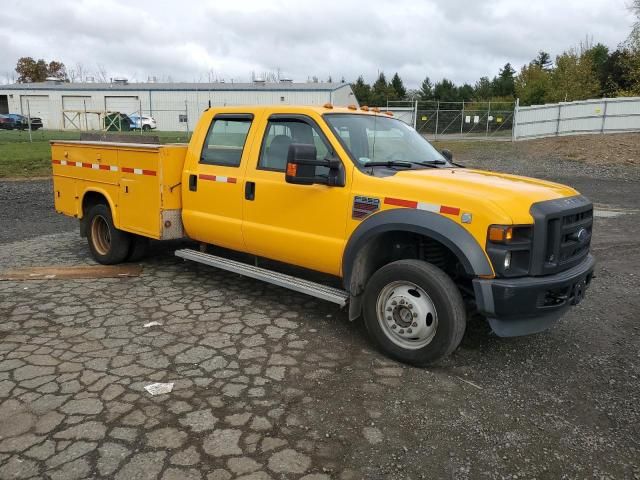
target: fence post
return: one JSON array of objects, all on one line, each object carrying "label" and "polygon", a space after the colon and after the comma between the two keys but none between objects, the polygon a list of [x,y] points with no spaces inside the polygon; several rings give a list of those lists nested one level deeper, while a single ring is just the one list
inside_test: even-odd
[{"label": "fence post", "polygon": [[140,98],[139,100],[139,110],[138,115],[139,121],[140,133],[142,136],[143,131],[142,112],[142,102]]},{"label": "fence post", "polygon": [[188,106],[186,98],[185,101],[185,120],[187,137],[188,139],[189,133],[189,129],[188,110]]},{"label": "fence post", "polygon": [[439,114],[439,99],[437,102],[436,116],[436,120],[435,131],[434,139],[437,139],[438,132]]},{"label": "fence post", "polygon": [[555,135],[557,136],[559,135],[561,116],[561,108],[562,106],[560,102],[558,104],[558,113],[557,117],[556,130]]},{"label": "fence post", "polygon": [[488,104],[488,108],[486,124],[486,128],[485,137],[489,136],[488,135],[489,130],[489,126],[491,107],[491,101],[489,101]]},{"label": "fence post", "polygon": [[413,126],[414,130],[417,129],[417,124],[418,106],[418,101],[416,98],[414,108],[413,122]]},{"label": "fence post", "polygon": [[517,139],[517,125],[519,106],[519,98],[517,98],[514,107],[512,126],[512,142],[516,141]]},{"label": "fence post", "polygon": [[86,100],[83,100],[84,113],[85,117],[85,130],[88,131],[88,121],[86,105]]},{"label": "fence post", "polygon": [[27,112],[29,137],[29,141],[31,142],[33,141],[32,138],[31,121],[30,110],[30,103],[28,99],[27,102]]},{"label": "fence post", "polygon": [[465,103],[463,99],[462,103],[461,116],[461,121],[460,132],[461,136],[463,134],[464,120],[464,109]]},{"label": "fence post", "polygon": [[601,134],[604,134],[605,130],[605,126],[607,111],[607,101],[605,97],[604,102],[604,104],[601,129]]}]

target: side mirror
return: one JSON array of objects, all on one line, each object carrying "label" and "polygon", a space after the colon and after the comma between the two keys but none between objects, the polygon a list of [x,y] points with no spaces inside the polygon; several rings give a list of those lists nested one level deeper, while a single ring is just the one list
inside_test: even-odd
[{"label": "side mirror", "polygon": [[442,149],[441,154],[450,162],[454,161],[453,160],[453,154],[450,150],[446,149]]},{"label": "side mirror", "polygon": [[[312,144],[291,144],[288,149],[285,179],[287,183],[303,185],[321,184],[333,186],[340,185],[344,185],[344,179],[341,173],[341,162],[337,159],[330,158],[318,160],[316,147]],[[317,175],[316,170],[317,167],[324,167],[328,168],[328,175]]]}]

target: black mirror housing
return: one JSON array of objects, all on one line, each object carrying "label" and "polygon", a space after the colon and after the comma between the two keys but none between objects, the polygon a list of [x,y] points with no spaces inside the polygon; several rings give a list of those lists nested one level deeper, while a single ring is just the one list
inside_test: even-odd
[{"label": "black mirror housing", "polygon": [[316,147],[312,144],[291,144],[288,149],[285,179],[287,183],[303,185],[321,184],[328,185],[339,185],[331,175],[327,176],[316,176],[316,167],[326,167],[333,171],[339,171],[341,166],[341,162],[334,158],[318,160]]},{"label": "black mirror housing", "polygon": [[441,150],[441,154],[450,162],[452,162],[453,158],[453,154],[450,150],[446,149],[442,149],[444,150]]}]

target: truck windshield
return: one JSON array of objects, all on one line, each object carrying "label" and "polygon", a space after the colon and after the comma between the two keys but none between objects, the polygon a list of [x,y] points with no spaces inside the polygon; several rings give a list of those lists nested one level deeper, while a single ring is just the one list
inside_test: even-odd
[{"label": "truck windshield", "polygon": [[406,162],[411,164],[413,168],[424,168],[436,166],[451,167],[452,165],[425,139],[412,128],[400,120],[378,115],[348,114],[325,114],[325,119],[346,148],[354,161],[361,167],[366,167],[368,163],[379,166],[393,162]]}]

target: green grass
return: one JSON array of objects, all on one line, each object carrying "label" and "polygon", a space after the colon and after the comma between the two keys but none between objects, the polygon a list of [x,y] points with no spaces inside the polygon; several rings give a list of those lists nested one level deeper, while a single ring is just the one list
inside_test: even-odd
[{"label": "green grass", "polygon": [[[80,140],[80,131],[39,130],[32,133],[32,142],[29,138],[29,131],[12,131],[0,130],[0,178],[25,178],[51,176],[50,140]],[[142,141],[146,135],[157,135],[162,143],[180,143],[189,142],[187,132],[152,132],[148,134],[137,132],[127,132],[123,134],[132,136],[132,141]]]}]

